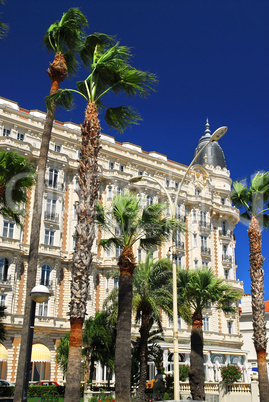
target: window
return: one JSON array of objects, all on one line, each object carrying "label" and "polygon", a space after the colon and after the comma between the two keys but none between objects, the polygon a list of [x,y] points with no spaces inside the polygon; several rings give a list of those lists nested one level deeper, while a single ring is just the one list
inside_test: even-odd
[{"label": "window", "polygon": [[203,320],[203,329],[204,331],[208,331],[210,330],[209,321],[209,317],[204,317]]},{"label": "window", "polygon": [[110,255],[110,249],[106,249],[106,257],[108,257],[109,259]]},{"label": "window", "polygon": [[51,230],[49,230],[45,229],[45,235],[44,244],[47,245],[53,246],[54,244],[54,237],[55,231]]},{"label": "window", "polygon": [[3,237],[12,238],[13,238],[14,227],[14,223],[6,221],[4,221],[3,224]]},{"label": "window", "polygon": [[107,200],[112,200],[112,186],[108,186],[107,189]]},{"label": "window", "polygon": [[233,321],[227,321],[227,333],[229,334],[233,334]]},{"label": "window", "polygon": [[149,195],[147,195],[147,206],[149,206],[153,204],[153,197]]},{"label": "window", "polygon": [[222,196],[220,200],[222,205],[225,205],[225,198],[223,197]]},{"label": "window", "polygon": [[118,289],[119,285],[119,278],[114,278],[114,289]]},{"label": "window", "polygon": [[52,219],[55,218],[56,206],[56,199],[47,198],[46,207],[46,212],[45,214],[46,218]]},{"label": "window", "polygon": [[208,262],[206,261],[202,261],[202,267],[204,268],[208,268]]},{"label": "window", "polygon": [[18,131],[17,136],[17,140],[22,141],[24,141],[24,133],[19,133]]},{"label": "window", "polygon": [[48,316],[48,299],[46,302],[40,303],[38,305],[38,315],[41,316]]},{"label": "window", "polygon": [[175,245],[176,247],[180,247],[181,243],[181,232],[178,230],[176,230],[175,235],[174,242],[175,240]]},{"label": "window", "polygon": [[106,288],[106,293],[110,292],[109,291],[109,278],[106,278],[106,286],[105,284]]},{"label": "window", "polygon": [[168,179],[166,179],[166,187],[169,187],[170,185],[170,180]]},{"label": "window", "polygon": [[143,250],[139,249],[137,251],[137,261],[140,262],[141,262],[142,258],[142,251]]},{"label": "window", "polygon": [[56,188],[57,187],[58,177],[58,170],[51,168],[49,170],[49,179],[48,183],[50,187]]},{"label": "window", "polygon": [[198,269],[198,260],[194,260],[194,268],[197,269]]},{"label": "window", "polygon": [[119,164],[119,170],[120,172],[124,172],[124,168],[125,168],[123,164]]},{"label": "window", "polygon": [[197,234],[193,234],[193,247],[197,247]]},{"label": "window", "polygon": [[202,211],[200,211],[200,219],[202,223],[206,223],[206,212]]},{"label": "window", "polygon": [[228,245],[224,244],[222,246],[223,257],[226,258],[228,255]]},{"label": "window", "polygon": [[7,281],[7,277],[8,273],[9,263],[8,259],[4,257],[0,259],[0,282],[3,281]]},{"label": "window", "polygon": [[79,184],[78,177],[75,177],[74,186],[75,191],[79,189]]},{"label": "window", "polygon": [[79,149],[77,152],[78,157],[79,161],[82,157],[82,153]]},{"label": "window", "polygon": [[138,175],[141,176],[144,174],[143,170],[138,170]]},{"label": "window", "polygon": [[124,192],[122,187],[117,187],[117,195],[122,195]]},{"label": "window", "polygon": [[109,169],[112,170],[114,169],[114,164],[115,166],[114,162],[111,162],[110,160],[109,165]]},{"label": "window", "polygon": [[193,223],[197,222],[197,215],[196,210],[193,210],[192,213],[192,221]]},{"label": "window", "polygon": [[228,269],[224,269],[224,276],[226,280],[229,280],[230,274],[230,270]]},{"label": "window", "polygon": [[180,207],[179,203],[176,207],[176,218],[179,219],[180,219]]},{"label": "window", "polygon": [[9,136],[11,131],[11,130],[4,127],[3,130],[3,134],[1,135],[5,136]]},{"label": "window", "polygon": [[73,204],[73,220],[76,221],[77,221],[78,218],[77,213],[77,204]]},{"label": "window", "polygon": [[119,257],[123,250],[123,247],[121,246],[117,246],[115,247],[116,249],[116,254],[115,252],[116,258],[120,258]]},{"label": "window", "polygon": [[61,146],[57,144],[54,144],[54,151],[60,153],[61,149]]},{"label": "window", "polygon": [[6,296],[8,295],[2,294],[0,296],[0,306],[5,307],[6,305]]},{"label": "window", "polygon": [[201,192],[200,189],[195,188],[195,195],[198,196],[202,193]]},{"label": "window", "polygon": [[43,264],[41,268],[41,277],[40,284],[42,285],[49,286],[50,282],[50,278],[51,268],[48,264]]},{"label": "window", "polygon": [[177,182],[175,182],[175,188],[178,189],[179,187],[179,183]]},{"label": "window", "polygon": [[182,323],[181,316],[178,316],[178,329],[181,329],[182,325]]},{"label": "window", "polygon": [[206,249],[207,247],[207,236],[201,236],[201,245],[202,249]]}]

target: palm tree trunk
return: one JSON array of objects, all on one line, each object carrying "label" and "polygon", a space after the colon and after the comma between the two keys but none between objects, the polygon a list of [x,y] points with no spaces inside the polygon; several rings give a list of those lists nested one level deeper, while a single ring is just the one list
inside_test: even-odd
[{"label": "palm tree trunk", "polygon": [[190,387],[192,399],[197,400],[205,400],[204,385],[203,355],[203,340],[202,319],[202,315],[201,311],[196,310],[192,317],[191,343],[190,369],[189,374]]},{"label": "palm tree trunk", "polygon": [[145,400],[145,391],[147,376],[147,365],[148,349],[149,327],[150,326],[149,311],[145,312],[142,312],[142,322],[140,330],[141,337],[140,342],[139,358],[140,360],[140,373],[139,386],[136,395],[136,402],[140,402]]},{"label": "palm tree trunk", "polygon": [[267,371],[266,354],[267,339],[266,334],[265,308],[264,297],[264,282],[263,259],[261,252],[262,242],[261,232],[258,221],[255,216],[253,216],[250,223],[248,231],[250,253],[249,257],[250,265],[251,287],[252,303],[254,345],[257,355],[259,380],[260,402],[268,401],[269,390],[268,375]]},{"label": "palm tree trunk", "polygon": [[130,394],[131,386],[131,324],[132,312],[133,274],[135,266],[135,260],[131,246],[125,246],[119,258],[120,275],[119,282],[118,310],[117,329],[115,359],[115,384],[116,402],[130,402],[131,400]]},{"label": "palm tree trunk", "polygon": [[[85,112],[85,119],[81,129],[82,138],[81,157],[78,173],[79,173],[79,187],[78,194],[79,198],[78,213],[78,222],[75,235],[75,247],[73,255],[73,277],[71,285],[70,317],[71,327],[70,341],[73,336],[73,331],[76,331],[76,326],[71,323],[81,322],[81,333],[85,317],[90,269],[92,258],[91,248],[95,237],[94,224],[96,215],[95,210],[96,203],[98,199],[99,182],[98,167],[98,155],[100,148],[100,124],[98,118],[97,108],[94,102],[89,102]],[[68,357],[67,380],[65,394],[65,402],[80,402],[80,379],[78,373],[80,377],[82,337],[81,344],[74,345],[75,351]],[[76,372],[72,369],[76,367]]]},{"label": "palm tree trunk", "polygon": [[[27,273],[26,295],[25,302],[24,317],[21,338],[21,344],[18,364],[15,390],[14,397],[14,402],[21,402],[25,397],[23,389],[26,380],[25,376],[29,376],[27,368],[27,360],[28,350],[30,346],[28,341],[30,332],[30,321],[34,306],[30,294],[32,289],[36,284],[36,276],[38,260],[38,253],[40,237],[40,232],[43,197],[45,180],[47,158],[48,154],[52,128],[55,115],[56,106],[53,103],[51,109],[47,111],[43,133],[37,169],[37,175],[31,227],[30,244]],[[50,92],[52,94],[58,91],[60,82],[67,76],[67,69],[63,55],[55,55],[54,61],[47,70],[52,82]],[[20,373],[25,373],[24,377]]]}]

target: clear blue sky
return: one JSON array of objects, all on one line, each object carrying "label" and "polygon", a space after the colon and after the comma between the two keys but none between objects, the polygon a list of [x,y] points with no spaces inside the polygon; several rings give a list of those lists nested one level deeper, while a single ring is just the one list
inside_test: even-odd
[{"label": "clear blue sky", "polygon": [[[220,142],[225,154],[232,179],[250,178],[253,173],[259,170],[269,170],[268,151],[269,116],[268,112],[269,72],[269,0],[128,0],[68,1],[6,0],[6,6],[0,6],[2,21],[9,23],[10,29],[8,36],[0,42],[1,61],[0,66],[1,76],[0,95],[18,102],[23,108],[45,110],[44,98],[49,92],[50,82],[45,71],[53,57],[41,46],[45,30],[70,7],[80,7],[89,20],[89,32],[102,32],[116,34],[121,43],[132,47],[134,56],[133,63],[137,68],[154,72],[160,80],[155,93],[147,99],[124,99],[125,104],[131,104],[141,112],[143,120],[140,126],[136,126],[119,135],[107,130],[105,123],[101,118],[102,129],[105,133],[116,136],[119,141],[128,141],[140,145],[147,151],[155,150],[166,155],[171,159],[188,165],[192,159],[194,150],[204,130],[205,121],[208,116],[212,131],[223,125],[228,125],[228,132]],[[246,294],[250,292],[247,230],[240,222],[235,229],[237,242],[236,255],[238,266],[237,277],[244,281]],[[269,299],[269,233],[263,232],[263,246],[266,298]],[[78,101],[78,107],[69,113],[60,112],[57,117],[61,121],[83,122],[85,104]],[[85,78],[85,72],[81,69],[76,80]],[[68,81],[63,85],[74,88],[74,81]]]}]

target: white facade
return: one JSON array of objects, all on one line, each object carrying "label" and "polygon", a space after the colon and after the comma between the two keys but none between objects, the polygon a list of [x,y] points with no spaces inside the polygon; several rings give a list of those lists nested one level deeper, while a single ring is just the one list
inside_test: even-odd
[{"label": "white facade", "polygon": [[[52,293],[48,303],[38,308],[36,315],[34,343],[44,345],[48,351],[46,362],[50,364],[49,379],[61,382],[62,374],[55,362],[55,350],[60,338],[69,330],[68,309],[70,289],[73,243],[73,236],[76,223],[77,182],[76,178],[80,148],[80,128],[77,124],[54,122],[47,169],[46,187],[44,196],[37,281],[48,285]],[[178,203],[177,216],[186,224],[187,232],[177,237],[177,263],[183,267],[195,268],[203,265],[212,267],[216,275],[223,277],[237,289],[243,290],[243,283],[236,279],[235,242],[233,231],[235,225],[238,221],[238,210],[232,206],[230,198],[231,182],[229,171],[225,168],[205,164],[194,166],[184,182]],[[102,134],[101,141],[102,145],[99,160],[101,182],[100,189],[100,198],[104,205],[109,205],[114,195],[130,189],[137,192],[143,205],[153,202],[166,202],[165,192],[154,182],[146,179],[151,175],[163,183],[174,200],[180,182],[186,171],[186,166],[168,159],[165,155],[155,152],[146,152],[139,146],[127,142],[119,143],[111,136]],[[10,221],[0,217],[0,262],[7,271],[7,276],[1,278],[0,295],[7,308],[6,322],[8,333],[7,340],[3,343],[8,355],[6,361],[6,378],[14,382],[19,351],[21,326],[23,319],[25,286],[27,274],[27,255],[29,251],[30,229],[34,190],[30,190],[26,209],[28,214],[22,231]],[[17,150],[33,161],[37,161],[45,116],[44,112],[24,110],[15,102],[0,97],[0,148]],[[205,361],[218,361],[225,363],[239,356],[243,364],[245,353],[241,350],[242,338],[239,333],[239,317],[237,313],[226,316],[221,312],[208,307],[204,315]],[[97,248],[97,241],[101,233],[96,231],[97,238],[94,245],[94,255],[87,309],[88,315],[93,315],[102,308],[103,302],[108,293],[116,284],[113,279],[107,279],[105,274],[108,270],[117,269],[117,251],[105,252]],[[163,314],[163,326],[165,331],[164,354],[164,366],[166,371],[172,371],[172,324]],[[182,361],[188,360],[190,344],[190,330],[184,322],[180,319],[179,340],[179,351]],[[171,257],[168,242],[154,252],[154,258]],[[139,183],[129,185],[129,179],[140,174],[146,177]],[[134,252],[138,259],[145,259],[145,252],[136,245]],[[132,336],[138,335],[138,328],[133,325]]]}]

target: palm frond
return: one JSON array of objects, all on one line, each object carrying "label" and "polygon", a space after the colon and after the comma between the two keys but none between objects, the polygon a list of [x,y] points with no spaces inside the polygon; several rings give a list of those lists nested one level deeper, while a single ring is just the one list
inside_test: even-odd
[{"label": "palm frond", "polygon": [[108,239],[101,239],[98,244],[98,246],[103,248],[105,250],[109,250],[113,247],[111,246],[123,246],[123,242],[119,239],[115,237],[112,237]]},{"label": "palm frond", "polygon": [[112,107],[108,108],[104,117],[107,124],[110,128],[113,128],[120,132],[124,132],[127,128],[134,124],[140,124],[137,122],[142,121],[141,117],[135,109],[129,106],[120,106],[118,107]]},{"label": "palm frond", "polygon": [[53,103],[56,104],[56,108],[64,107],[64,108],[69,110],[73,108],[74,108],[73,95],[71,91],[67,89],[59,89],[58,92],[57,92],[46,97],[45,98],[46,107],[50,110],[51,108]]},{"label": "palm frond", "polygon": [[151,73],[138,70],[132,67],[124,69],[121,73],[121,79],[120,86],[122,91],[129,96],[134,96],[138,94],[143,97],[146,97],[150,91],[154,91],[155,90],[154,86],[156,85],[158,81],[155,75]]},{"label": "palm frond", "polygon": [[64,56],[65,60],[68,71],[68,75],[69,77],[75,75],[76,71],[77,72],[79,64],[77,60],[73,51],[69,50],[64,54]]},{"label": "palm frond", "polygon": [[109,45],[112,46],[115,44],[115,37],[102,33],[101,33],[96,32],[92,34],[87,36],[84,41],[82,49],[80,51],[80,57],[82,61],[86,68],[87,67],[93,63],[94,52],[97,48],[102,49]]}]

